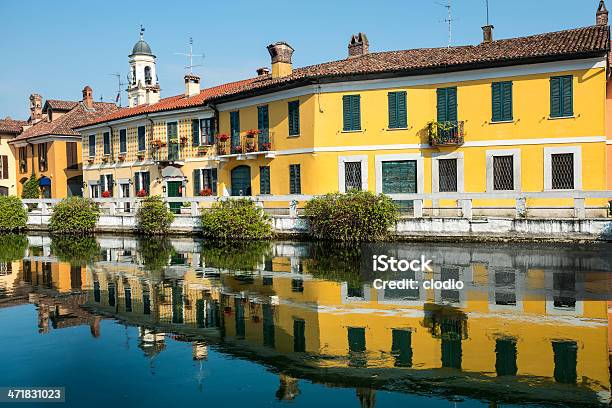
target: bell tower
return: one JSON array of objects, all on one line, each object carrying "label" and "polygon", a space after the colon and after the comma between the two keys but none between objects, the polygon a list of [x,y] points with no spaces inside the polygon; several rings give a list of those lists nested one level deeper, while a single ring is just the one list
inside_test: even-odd
[{"label": "bell tower", "polygon": [[160,97],[160,89],[157,78],[156,69],[156,57],[153,55],[150,47],[144,39],[144,33],[145,29],[141,26],[140,33],[140,38],[134,46],[132,52],[129,56],[130,73],[128,77],[129,81],[127,91],[128,91],[129,107],[132,107],[144,104],[153,104],[159,101]]}]

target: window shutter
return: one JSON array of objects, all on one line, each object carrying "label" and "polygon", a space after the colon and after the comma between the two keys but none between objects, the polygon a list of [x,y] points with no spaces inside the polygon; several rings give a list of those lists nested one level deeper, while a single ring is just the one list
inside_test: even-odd
[{"label": "window shutter", "polygon": [[101,175],[99,180],[99,184],[100,188],[99,187],[100,195],[104,190],[104,181],[105,183],[104,177],[106,176],[102,175]]},{"label": "window shutter", "polygon": [[352,113],[352,130],[360,130],[361,128],[360,115],[360,95],[353,95],[352,100],[352,105],[351,109]]},{"label": "window shutter", "polygon": [[502,111],[502,83],[497,82],[492,84],[492,121],[494,122],[503,121],[502,116],[503,118]]},{"label": "window shutter", "polygon": [[443,122],[448,120],[447,115],[447,88],[438,88],[437,91],[437,122]]},{"label": "window shutter", "polygon": [[217,195],[217,184],[218,180],[217,175],[217,170],[218,169],[214,168],[212,169],[211,170],[211,177],[212,181],[211,182],[212,186],[211,186],[213,194],[213,195]]},{"label": "window shutter", "polygon": [[148,195],[149,193],[150,195],[150,173],[148,172],[142,172],[142,177],[143,187]]},{"label": "window shutter", "polygon": [[298,164],[293,164],[291,165],[290,166],[290,194],[301,194],[301,186],[300,165]]},{"label": "window shutter", "polygon": [[270,168],[267,166],[261,166],[260,169],[260,194],[270,194]]},{"label": "window shutter", "polygon": [[351,111],[351,99],[349,95],[345,95],[344,97],[343,95],[343,129],[344,131],[348,131],[352,129],[351,122],[351,118],[352,120],[350,109]]},{"label": "window shutter", "polygon": [[121,129],[119,133],[119,139],[120,149],[120,153],[126,153],[127,151],[127,130],[125,129]]},{"label": "window shutter", "polygon": [[300,131],[299,126],[299,101],[292,101],[288,102],[289,124],[289,135],[294,136],[299,135]]},{"label": "window shutter", "polygon": [[114,175],[110,174],[108,176],[108,190],[111,194],[111,197],[114,196],[113,191],[114,193],[113,176]]},{"label": "window shutter", "polygon": [[504,82],[501,84],[502,92],[502,96],[501,100],[502,108],[502,120],[509,121],[513,120],[513,82]]},{"label": "window shutter", "polygon": [[263,129],[267,129],[269,128],[269,124],[268,107],[267,105],[263,106],[259,106],[258,109],[258,129],[263,130]]},{"label": "window shutter", "polygon": [[140,126],[139,128],[138,126],[138,150],[143,152],[146,148],[146,139],[145,132],[146,130],[144,126]]},{"label": "window shutter", "polygon": [[3,179],[7,179],[9,178],[9,174],[8,157],[7,155],[3,155],[2,158],[2,173]]},{"label": "window shutter", "polygon": [[194,169],[193,172],[193,196],[195,197],[200,195],[199,193],[201,189],[200,178],[201,169]]},{"label": "window shutter", "polygon": [[406,105],[407,94],[404,90],[400,92],[397,92],[397,126],[400,128],[407,128],[407,103]]},{"label": "window shutter", "polygon": [[457,121],[457,87],[448,88],[447,93],[447,121]]},{"label": "window shutter", "polygon": [[550,80],[550,100],[551,110],[550,117],[559,117],[562,115],[561,108],[561,78],[557,77],[552,77]]},{"label": "window shutter", "polygon": [[562,87],[562,95],[561,93],[562,101],[562,112],[563,116],[573,116],[573,76],[566,76],[561,78],[562,84],[561,89]]},{"label": "window shutter", "polygon": [[200,137],[199,120],[197,119],[193,119],[192,122],[192,146],[199,146]]},{"label": "window shutter", "polygon": [[388,92],[388,108],[389,124],[389,128],[398,128],[397,103],[397,92]]}]

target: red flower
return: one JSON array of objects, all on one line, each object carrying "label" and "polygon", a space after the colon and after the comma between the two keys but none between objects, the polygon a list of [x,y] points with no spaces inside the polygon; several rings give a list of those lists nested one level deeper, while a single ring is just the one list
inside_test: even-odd
[{"label": "red flower", "polygon": [[241,145],[237,145],[233,147],[233,152],[236,153],[242,153],[242,147]]},{"label": "red flower", "polygon": [[147,191],[144,189],[142,189],[138,191],[136,195],[139,197],[146,197],[147,195]]},{"label": "red flower", "polygon": [[224,142],[228,140],[229,139],[229,135],[225,134],[221,134],[219,135],[218,136],[218,140],[222,142]]},{"label": "red flower", "polygon": [[201,190],[200,189],[199,194],[201,196],[211,196],[212,194],[212,189],[210,188],[205,188]]},{"label": "red flower", "polygon": [[110,191],[107,190],[102,192],[102,197],[104,198],[108,198],[112,197],[112,195]]},{"label": "red flower", "polygon": [[246,136],[249,137],[254,137],[259,134],[259,130],[257,129],[251,129],[247,131],[246,132]]},{"label": "red flower", "polygon": [[269,142],[265,143],[262,143],[261,146],[261,150],[264,151],[270,151],[271,149],[271,143]]}]

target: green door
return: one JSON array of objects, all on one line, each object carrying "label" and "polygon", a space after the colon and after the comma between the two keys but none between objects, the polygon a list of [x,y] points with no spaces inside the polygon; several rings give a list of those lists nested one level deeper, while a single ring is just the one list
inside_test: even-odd
[{"label": "green door", "polygon": [[251,182],[250,167],[245,165],[234,168],[231,172],[231,196],[251,196]]},{"label": "green door", "polygon": [[[382,163],[382,192],[386,194],[402,194],[417,193],[417,173],[415,160],[406,160],[404,161],[386,161]],[[413,200],[396,201],[401,212],[412,212],[413,208]]]},{"label": "green door", "polygon": [[[167,181],[167,197],[182,197],[182,191],[181,193],[182,185],[182,181]],[[173,202],[169,204],[169,206],[172,212],[176,214],[180,213],[181,203],[179,202]]]}]

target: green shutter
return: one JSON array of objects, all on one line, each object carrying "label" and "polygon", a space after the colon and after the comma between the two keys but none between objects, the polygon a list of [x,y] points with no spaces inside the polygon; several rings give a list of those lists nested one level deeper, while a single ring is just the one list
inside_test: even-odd
[{"label": "green shutter", "polygon": [[240,124],[239,111],[234,111],[230,113],[230,121],[231,145],[232,147],[240,145]]},{"label": "green shutter", "polygon": [[192,146],[199,146],[200,137],[199,126],[199,120],[197,119],[193,119],[192,122]]},{"label": "green shutter", "polygon": [[406,91],[396,92],[397,96],[397,104],[396,102],[397,110],[397,124],[398,128],[407,128],[407,102],[406,104],[407,95]]},{"label": "green shutter", "polygon": [[457,87],[451,87],[453,88],[448,88],[447,93],[447,121],[457,121],[458,114],[457,113]]},{"label": "green shutter", "polygon": [[266,105],[264,106],[259,106],[258,109],[258,129],[263,130],[265,130],[269,129],[269,123],[268,106]]},{"label": "green shutter", "polygon": [[301,185],[300,164],[290,164],[290,194],[301,194]]},{"label": "green shutter", "polygon": [[292,101],[288,103],[288,108],[289,130],[289,135],[294,136],[299,135],[300,131],[299,120],[299,101]]},{"label": "green shutter", "polygon": [[199,169],[194,169],[193,172],[193,196],[199,196],[200,190],[201,190],[200,177],[201,170]]},{"label": "green shutter", "polygon": [[397,92],[388,92],[388,108],[389,124],[389,128],[398,128],[397,101]]},{"label": "green shutter", "polygon": [[562,101],[562,112],[563,116],[573,116],[573,76],[566,76],[561,78],[562,87],[562,91],[561,95]]},{"label": "green shutter", "polygon": [[351,98],[349,95],[345,95],[344,97],[343,95],[343,129],[344,131],[348,131],[352,129],[352,125],[351,104]]},{"label": "green shutter", "polygon": [[502,120],[507,121],[513,121],[513,115],[513,83],[509,81],[501,83],[502,93],[501,103],[502,105]]},{"label": "green shutter", "polygon": [[561,77],[551,77],[550,82],[550,102],[551,108],[550,117],[558,117],[562,116],[561,105]]},{"label": "green shutter", "polygon": [[503,121],[502,116],[503,118],[502,111],[502,83],[497,82],[492,84],[492,121],[494,122]]},{"label": "green shutter", "polygon": [[352,130],[360,130],[361,128],[360,113],[360,95],[353,95],[352,100],[352,104],[351,108],[352,114],[352,126],[353,126]]},{"label": "green shutter", "polygon": [[148,194],[150,194],[150,174],[147,170],[147,172],[141,172],[143,183],[142,189],[143,187]]},{"label": "green shutter", "polygon": [[437,122],[444,122],[448,120],[447,115],[447,88],[438,88],[437,91]]},{"label": "green shutter", "polygon": [[270,194],[270,170],[269,166],[261,166],[260,169],[260,194]]}]

